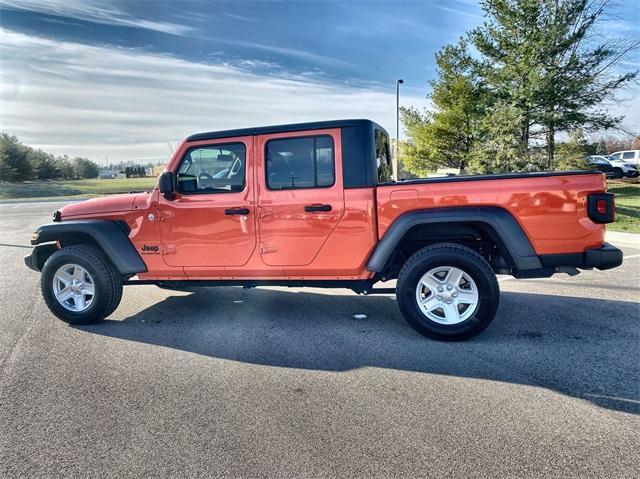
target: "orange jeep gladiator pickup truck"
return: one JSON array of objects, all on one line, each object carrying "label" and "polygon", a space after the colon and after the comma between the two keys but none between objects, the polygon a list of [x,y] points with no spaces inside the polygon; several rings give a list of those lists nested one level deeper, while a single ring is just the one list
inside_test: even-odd
[{"label": "orange jeep gladiator pickup truck", "polygon": [[340,120],[201,133],[190,136],[179,146],[153,191],[111,196],[69,205],[55,212],[53,222],[39,227],[32,237],[33,250],[24,260],[29,267],[41,272],[41,290],[48,307],[61,320],[81,325],[108,317],[120,303],[123,285],[151,284],[170,289],[206,285],[251,287],[265,285],[344,287],[363,294],[376,293],[375,282],[397,279],[396,294],[400,310],[410,325],[423,335],[442,340],[461,340],[484,331],[495,315],[500,298],[496,274],[508,274],[519,278],[548,277],[557,272],[577,273],[577,269],[610,269],[622,264],[622,251],[604,242],[605,223],[614,221],[614,195],[606,192],[605,175],[595,172],[545,172],[393,181],[388,135],[384,129],[369,120]]}]

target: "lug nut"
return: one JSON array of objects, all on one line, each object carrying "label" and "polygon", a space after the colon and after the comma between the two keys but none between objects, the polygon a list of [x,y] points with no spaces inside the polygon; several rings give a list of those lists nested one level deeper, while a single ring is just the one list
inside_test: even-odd
[{"label": "lug nut", "polygon": [[452,295],[452,297],[457,297],[458,295],[458,294],[454,292]]},{"label": "lug nut", "polygon": [[444,291],[443,290],[442,286],[440,286],[436,289],[440,292]]},{"label": "lug nut", "polygon": [[451,290],[453,288],[449,285],[447,285],[447,290]]},{"label": "lug nut", "polygon": [[439,295],[436,297],[438,301],[441,301],[442,299],[443,298]]},{"label": "lug nut", "polygon": [[449,300],[445,303],[450,304],[453,302],[450,300]]}]

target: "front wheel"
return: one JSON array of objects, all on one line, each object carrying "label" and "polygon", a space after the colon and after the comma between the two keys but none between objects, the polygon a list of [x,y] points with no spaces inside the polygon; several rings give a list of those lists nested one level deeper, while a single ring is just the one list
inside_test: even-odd
[{"label": "front wheel", "polygon": [[122,278],[112,263],[100,250],[88,245],[72,245],[58,250],[47,259],[42,270],[41,283],[41,290],[46,303],[52,313],[65,322],[72,324],[86,324],[94,322],[109,316],[117,307],[122,297]]},{"label": "front wheel", "polygon": [[473,250],[461,245],[450,243],[443,243],[425,247],[411,256],[402,269],[398,278],[396,293],[400,309],[408,323],[421,334],[434,339],[452,341],[464,340],[479,334],[490,324],[496,313],[499,302],[499,289],[496,277],[488,262],[479,254]]},{"label": "front wheel", "polygon": [[613,175],[614,179],[619,179],[623,178],[624,174],[622,169],[620,168],[614,168],[614,170]]}]

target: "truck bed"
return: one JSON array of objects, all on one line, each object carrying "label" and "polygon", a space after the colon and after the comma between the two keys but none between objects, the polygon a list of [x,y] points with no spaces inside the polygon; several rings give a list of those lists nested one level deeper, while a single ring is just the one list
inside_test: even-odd
[{"label": "truck bed", "polygon": [[378,212],[378,238],[382,237],[392,222],[405,212],[423,209],[463,206],[495,206],[503,208],[511,214],[524,230],[537,254],[575,253],[602,246],[605,229],[603,225],[592,222],[587,215],[587,194],[606,191],[605,174],[591,171],[571,171],[449,177],[411,180],[383,184],[378,187],[376,195]]}]

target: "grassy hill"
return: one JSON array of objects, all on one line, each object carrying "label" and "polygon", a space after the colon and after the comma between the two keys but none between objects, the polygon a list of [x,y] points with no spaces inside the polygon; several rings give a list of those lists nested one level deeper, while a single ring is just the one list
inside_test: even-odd
[{"label": "grassy hill", "polygon": [[131,191],[148,190],[152,189],[158,178],[152,177],[147,178],[97,179],[31,181],[15,183],[0,182],[0,200],[23,199],[69,199],[86,198],[108,194],[127,193]]}]

